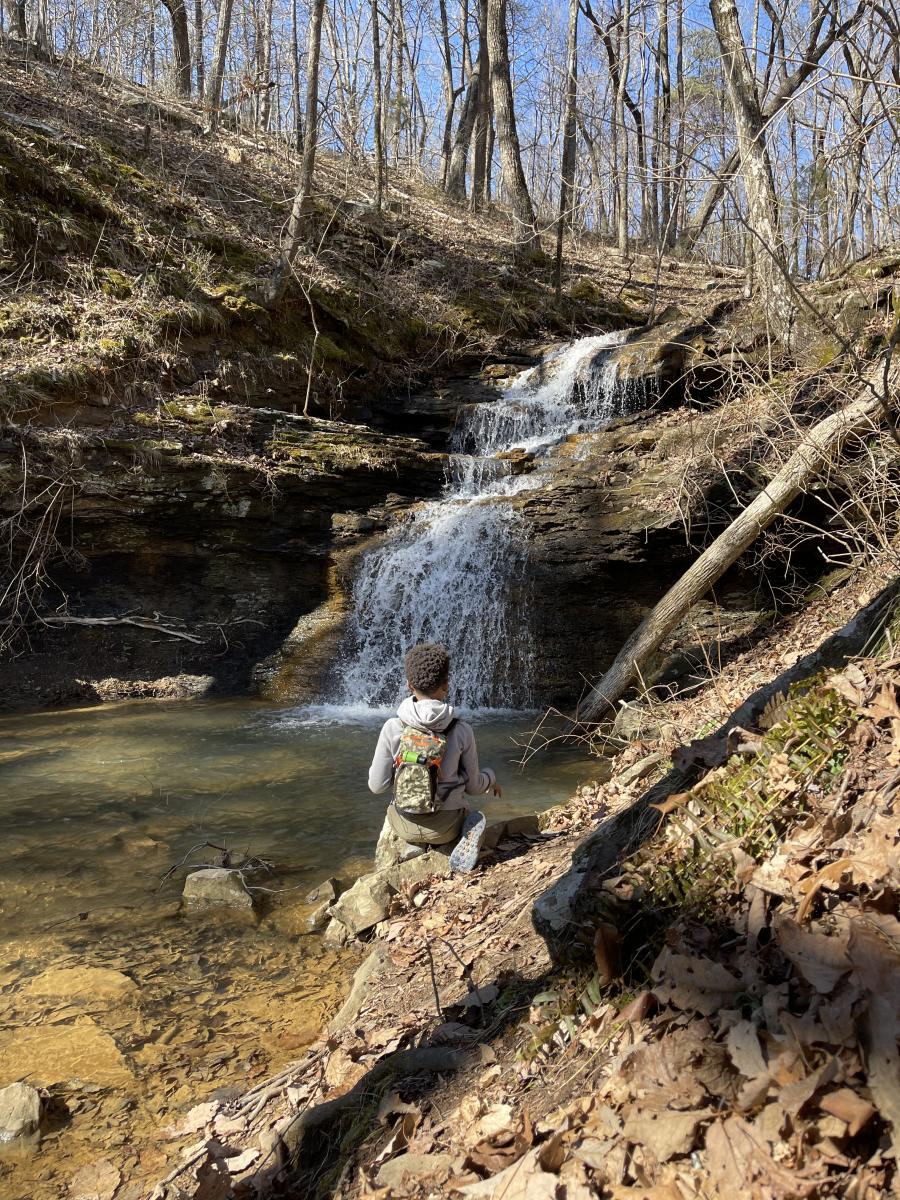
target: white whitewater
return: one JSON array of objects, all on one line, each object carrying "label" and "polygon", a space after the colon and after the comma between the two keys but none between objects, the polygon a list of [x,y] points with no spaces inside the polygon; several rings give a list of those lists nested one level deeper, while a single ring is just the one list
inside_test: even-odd
[{"label": "white whitewater", "polygon": [[394,703],[405,693],[401,662],[404,650],[419,641],[442,641],[452,653],[451,691],[454,702],[463,707],[525,708],[536,701],[532,685],[534,652],[527,591],[527,532],[518,506],[510,504],[511,497],[541,486],[541,469],[515,476],[496,455],[519,447],[543,459],[568,435],[596,431],[626,410],[628,399],[607,353],[625,338],[622,332],[580,339],[516,377],[498,401],[473,405],[461,418],[455,435],[450,478],[442,499],[422,504],[362,561],[353,589],[353,615],[341,664],[337,703],[377,706]]}]

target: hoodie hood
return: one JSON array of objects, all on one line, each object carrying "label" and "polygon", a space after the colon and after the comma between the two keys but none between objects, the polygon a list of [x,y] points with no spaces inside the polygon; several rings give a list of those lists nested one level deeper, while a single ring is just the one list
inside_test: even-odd
[{"label": "hoodie hood", "polygon": [[434,699],[417,700],[411,696],[403,700],[398,709],[398,715],[404,724],[426,732],[444,732],[454,718],[454,708],[445,701]]}]

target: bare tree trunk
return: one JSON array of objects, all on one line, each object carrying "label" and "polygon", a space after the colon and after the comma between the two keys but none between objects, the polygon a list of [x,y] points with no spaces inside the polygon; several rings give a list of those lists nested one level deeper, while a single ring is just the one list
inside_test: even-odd
[{"label": "bare tree trunk", "polygon": [[570,0],[567,37],[567,55],[562,142],[561,168],[554,270],[554,290],[558,299],[561,293],[564,232],[572,224],[572,207],[575,185],[576,151],[577,50],[577,30],[579,7],[579,0]]},{"label": "bare tree trunk", "polygon": [[440,174],[442,187],[447,188],[448,176],[452,150],[452,134],[453,120],[456,102],[462,91],[461,87],[457,89],[454,84],[453,60],[449,29],[449,24],[446,0],[439,0],[443,78],[445,107],[444,122],[441,150],[441,163]]},{"label": "bare tree trunk", "polygon": [[202,98],[205,90],[204,35],[204,17],[202,0],[195,0],[194,13],[194,64],[196,95]]},{"label": "bare tree trunk", "polygon": [[464,202],[466,198],[466,172],[470,146],[477,113],[479,77],[476,70],[470,77],[464,100],[459,122],[453,144],[446,184],[446,192],[453,199]]},{"label": "bare tree trunk", "polygon": [[618,68],[619,74],[615,102],[615,119],[620,135],[620,150],[617,174],[618,206],[617,213],[617,245],[620,254],[624,256],[628,251],[629,215],[629,158],[628,135],[625,123],[625,95],[630,59],[629,49],[630,31],[631,0],[623,0],[621,27],[619,35]]},{"label": "bare tree trunk", "polygon": [[713,542],[657,604],[622,647],[613,663],[579,708],[579,720],[594,721],[609,713],[629,688],[640,680],[643,665],[679,622],[691,606],[699,600],[775,518],[803,491],[805,487],[839,452],[844,439],[856,432],[868,428],[883,410],[880,397],[876,395],[852,403],[813,426],[803,437],[798,447],[768,485]]},{"label": "bare tree trunk", "polygon": [[776,335],[786,346],[791,344],[795,305],[788,282],[785,248],[779,221],[778,205],[771,165],[765,141],[765,123],[759,104],[755,80],[750,70],[739,22],[735,0],[710,0],[710,10],[721,50],[728,94],[735,122],[748,208],[748,220],[757,240],[757,272],[767,316]]},{"label": "bare tree trunk", "polygon": [[271,306],[279,302],[286,292],[293,262],[306,233],[309,220],[318,131],[318,89],[323,17],[326,0],[312,0],[308,38],[306,103],[304,137],[299,186],[295,195],[278,265],[273,274],[265,299],[267,304]]},{"label": "bare tree trunk", "polygon": [[[766,104],[762,114],[765,124],[770,124],[816,70],[825,53],[858,22],[862,14],[867,11],[866,0],[861,0],[854,11],[839,25],[832,25],[828,32],[819,38],[827,9],[819,8],[813,21],[809,42],[801,57],[800,65],[782,83]],[[685,225],[677,241],[678,252],[685,253],[692,249],[702,235],[740,162],[740,153],[736,150],[716,173],[716,177],[709,186],[694,216]]]},{"label": "bare tree trunk", "polygon": [[273,27],[273,0],[266,0],[263,12],[263,25],[260,52],[260,65],[258,85],[262,85],[262,90],[259,94],[258,125],[261,130],[268,131],[270,123],[272,99]]},{"label": "bare tree trunk", "polygon": [[5,0],[5,7],[9,15],[12,33],[15,37],[24,42],[28,41],[28,26],[26,0]]},{"label": "bare tree trunk", "polygon": [[375,187],[374,206],[377,213],[381,211],[383,200],[383,172],[384,160],[381,55],[378,0],[371,0],[372,45],[373,63],[373,93],[374,149],[374,179]]},{"label": "bare tree trunk", "polygon": [[291,70],[293,110],[294,114],[294,144],[297,151],[301,153],[303,144],[303,122],[300,104],[300,76],[299,25],[297,6],[299,0],[292,0],[291,9],[292,70]]},{"label": "bare tree trunk", "polygon": [[174,67],[174,81],[177,94],[182,97],[190,97],[192,69],[188,17],[185,0],[163,0],[171,20]]},{"label": "bare tree trunk", "polygon": [[479,0],[478,15],[479,51],[477,64],[478,80],[472,175],[471,208],[476,212],[484,206],[486,200],[485,189],[487,166],[487,152],[490,123],[490,78],[489,54],[487,40],[487,0]]},{"label": "bare tree trunk", "polygon": [[218,127],[224,77],[225,63],[229,40],[234,0],[220,0],[213,56],[206,100],[210,115],[209,129],[213,131]]},{"label": "bare tree trunk", "polygon": [[509,59],[506,10],[506,0],[488,0],[488,43],[493,103],[504,185],[512,208],[515,233],[514,254],[518,257],[540,250],[540,239],[535,224],[534,213],[523,170],[515,116]]},{"label": "bare tree trunk", "polygon": [[659,202],[660,246],[665,248],[671,245],[672,236],[671,173],[672,150],[671,143],[671,79],[669,59],[669,23],[668,0],[658,0],[658,28],[657,58],[659,77],[659,95],[657,121],[657,144],[656,157],[659,179]]}]

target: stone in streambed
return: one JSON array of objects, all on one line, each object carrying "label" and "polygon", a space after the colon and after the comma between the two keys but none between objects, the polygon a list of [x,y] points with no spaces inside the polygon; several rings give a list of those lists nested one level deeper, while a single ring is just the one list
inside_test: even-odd
[{"label": "stone in streambed", "polygon": [[121,972],[107,968],[85,967],[51,968],[30,981],[24,989],[28,994],[45,997],[76,999],[102,1004],[121,1002],[135,1002],[139,995],[139,988],[133,980]]},{"label": "stone in streambed", "polygon": [[34,1142],[38,1137],[41,1115],[41,1100],[37,1090],[23,1082],[16,1082],[0,1090],[0,1143],[4,1144]]},{"label": "stone in streambed", "polygon": [[342,895],[328,910],[330,916],[341,922],[355,937],[370,929],[388,916],[391,899],[396,890],[389,881],[387,871],[378,871],[360,877],[352,887]]},{"label": "stone in streambed", "polygon": [[0,1062],[7,1077],[27,1077],[39,1086],[96,1084],[102,1087],[123,1088],[131,1086],[133,1078],[129,1065],[113,1038],[88,1017],[80,1017],[70,1024],[61,1025],[43,1024],[16,1029],[0,1036]]},{"label": "stone in streambed", "polygon": [[323,902],[332,903],[338,898],[342,889],[340,883],[336,877],[329,877],[314,888],[306,895],[306,902],[310,904],[323,903]]},{"label": "stone in streambed", "polygon": [[238,872],[224,868],[207,868],[192,872],[186,878],[183,893],[183,897],[187,906],[192,909],[199,910],[214,908],[223,908],[252,909],[253,899],[246,889]]},{"label": "stone in streambed", "polygon": [[326,929],[330,921],[330,903],[326,901],[317,907],[305,918],[304,925],[305,931],[311,933],[321,932]]}]

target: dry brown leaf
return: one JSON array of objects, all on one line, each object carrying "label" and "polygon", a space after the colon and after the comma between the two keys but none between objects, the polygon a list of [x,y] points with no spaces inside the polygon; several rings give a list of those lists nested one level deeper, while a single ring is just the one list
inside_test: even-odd
[{"label": "dry brown leaf", "polygon": [[656,1111],[637,1104],[632,1106],[632,1114],[626,1119],[623,1129],[623,1135],[629,1142],[641,1145],[660,1163],[668,1162],[671,1158],[689,1153],[694,1145],[698,1128],[703,1122],[714,1115],[714,1110],[708,1109],[690,1112]]},{"label": "dry brown leaf", "polygon": [[866,680],[858,681],[849,679],[844,671],[830,676],[825,681],[826,686],[832,689],[849,701],[856,708],[861,708],[865,701]]},{"label": "dry brown leaf", "polygon": [[684,955],[664,949],[654,962],[651,972],[654,983],[653,992],[661,1000],[672,1004],[678,1008],[696,1011],[708,1016],[717,1012],[728,1004],[743,987],[742,983],[723,966],[706,958]]},{"label": "dry brown leaf", "polygon": [[791,888],[786,878],[786,873],[789,860],[785,854],[776,854],[764,862],[754,871],[751,882],[756,887],[770,894],[785,898],[791,898]]},{"label": "dry brown leaf", "polygon": [[796,1167],[786,1167],[776,1163],[769,1152],[768,1145],[746,1121],[739,1117],[730,1117],[714,1124],[706,1134],[706,1162],[709,1172],[709,1181],[720,1200],[734,1200],[738,1196],[745,1200],[798,1200],[812,1192],[820,1181],[810,1177],[808,1172]]},{"label": "dry brown leaf", "polygon": [[872,887],[890,872],[897,870],[899,857],[897,844],[898,830],[896,817],[879,817],[870,821],[862,835],[851,859],[854,881]]},{"label": "dry brown leaf", "polygon": [[490,1178],[456,1189],[463,1195],[475,1200],[556,1200],[557,1182],[556,1176],[542,1171],[537,1163],[537,1152],[532,1150],[518,1161]]},{"label": "dry brown leaf", "polygon": [[417,1106],[403,1102],[398,1092],[392,1092],[385,1095],[378,1107],[377,1116],[380,1124],[387,1124],[391,1116],[412,1114],[421,1119],[421,1111]]},{"label": "dry brown leaf", "polygon": [[900,1088],[896,1085],[900,1075],[900,1057],[897,1043],[900,1036],[900,923],[892,916],[873,912],[851,923],[849,954],[855,975],[869,994],[869,1007],[865,1024],[868,1046],[868,1083],[872,1098],[883,1119],[892,1125],[892,1144],[895,1157],[900,1158]]},{"label": "dry brown leaf", "polygon": [[778,916],[774,923],[775,938],[780,948],[801,974],[819,993],[826,994],[830,993],[837,982],[850,968],[847,947],[849,932],[845,929],[832,936],[801,926],[789,916]]},{"label": "dry brown leaf", "polygon": [[751,1079],[766,1073],[766,1065],[760,1044],[756,1026],[746,1020],[740,1020],[728,1032],[725,1043],[734,1066],[743,1075]]},{"label": "dry brown leaf", "polygon": [[640,993],[623,1008],[618,1015],[620,1020],[632,1022],[640,1022],[646,1019],[656,1009],[656,999],[650,991],[645,991]]},{"label": "dry brown leaf", "polygon": [[166,1128],[162,1131],[165,1138],[175,1138],[198,1133],[212,1123],[216,1117],[221,1107],[220,1101],[211,1101],[196,1105],[176,1124]]},{"label": "dry brown leaf", "polygon": [[797,924],[803,924],[810,913],[816,897],[823,886],[829,883],[839,883],[845,872],[852,866],[853,860],[848,858],[842,858],[826,865],[810,879],[804,880],[803,889],[803,898],[797,910],[796,917]]},{"label": "dry brown leaf", "polygon": [[467,1134],[467,1138],[475,1143],[503,1138],[512,1138],[517,1123],[511,1106],[507,1104],[495,1104],[482,1113]]},{"label": "dry brown leaf", "polygon": [[735,1106],[739,1112],[748,1112],[754,1110],[766,1099],[772,1082],[771,1077],[767,1071],[760,1075],[750,1079],[741,1087],[736,1099]]},{"label": "dry brown leaf", "polygon": [[900,720],[900,707],[897,702],[895,689],[892,684],[885,683],[869,707],[862,710],[863,714],[870,717],[877,722],[886,719],[893,719]]},{"label": "dry brown leaf", "polygon": [[675,1184],[664,1183],[651,1186],[627,1186],[621,1185],[612,1188],[612,1200],[683,1200],[682,1194]]},{"label": "dry brown leaf", "polygon": [[829,1092],[819,1098],[819,1107],[825,1112],[837,1117],[846,1124],[850,1136],[855,1136],[869,1121],[876,1111],[875,1107],[851,1089],[844,1087]]},{"label": "dry brown leaf", "polygon": [[782,1088],[778,1096],[778,1101],[787,1113],[795,1117],[804,1106],[820,1088],[833,1081],[838,1072],[838,1063],[836,1058],[832,1058],[805,1078],[789,1084]]}]

